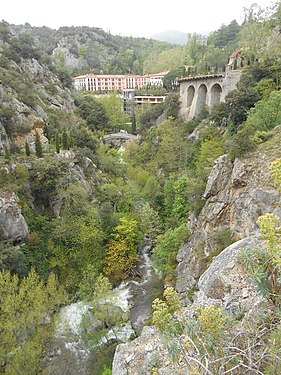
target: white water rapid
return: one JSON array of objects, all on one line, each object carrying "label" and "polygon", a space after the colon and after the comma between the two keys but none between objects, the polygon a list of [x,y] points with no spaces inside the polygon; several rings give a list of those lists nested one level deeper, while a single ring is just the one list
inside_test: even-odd
[{"label": "white water rapid", "polygon": [[83,334],[86,330],[83,326],[83,320],[88,318],[94,330],[97,322],[91,311],[91,303],[87,303],[80,301],[66,306],[61,309],[56,326],[55,336],[46,369],[46,375],[66,375],[89,374],[94,375],[100,373],[95,371],[96,361],[93,348],[114,342],[126,342],[135,336],[139,332],[151,315],[151,302],[159,295],[163,288],[161,279],[154,270],[150,254],[151,246],[144,246],[139,253],[139,261],[138,270],[142,276],[139,280],[128,280],[121,283],[118,287],[114,289],[110,297],[111,304],[125,313],[129,313],[129,318],[128,322],[113,327],[107,331],[96,346],[88,346],[83,339]]}]

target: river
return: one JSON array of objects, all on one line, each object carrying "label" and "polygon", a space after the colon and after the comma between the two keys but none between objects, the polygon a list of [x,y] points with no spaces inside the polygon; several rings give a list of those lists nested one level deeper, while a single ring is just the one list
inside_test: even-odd
[{"label": "river", "polygon": [[[153,300],[163,292],[163,281],[153,267],[150,253],[151,249],[151,245],[146,245],[139,251],[139,259],[138,270],[142,277],[135,279],[130,279],[123,282],[114,290],[111,296],[111,302],[117,308],[128,314],[129,318],[127,322],[115,327],[106,332],[104,336],[100,338],[100,345],[95,346],[84,340],[83,335],[85,328],[83,328],[83,320],[88,319],[91,323],[91,327],[95,327],[96,322],[91,311],[91,304],[80,301],[71,304],[62,308],[58,317],[55,330],[55,336],[51,344],[48,353],[48,361],[44,370],[44,374],[49,375],[76,375],[81,374],[90,375],[101,375],[103,364],[109,365],[113,357],[116,346],[119,342],[125,342],[133,338],[140,333],[141,329],[149,320],[151,316],[151,305]],[[103,346],[102,342],[111,343]]]}]

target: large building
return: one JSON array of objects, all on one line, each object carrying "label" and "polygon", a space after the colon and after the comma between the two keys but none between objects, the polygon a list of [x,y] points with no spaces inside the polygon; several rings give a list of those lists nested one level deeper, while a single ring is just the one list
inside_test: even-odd
[{"label": "large building", "polygon": [[91,74],[81,75],[74,78],[74,85],[77,90],[87,91],[104,92],[115,90],[120,91],[131,89],[140,89],[149,86],[163,86],[163,79],[167,71],[159,73],[144,75],[137,75],[129,74],[125,75],[101,74]]}]

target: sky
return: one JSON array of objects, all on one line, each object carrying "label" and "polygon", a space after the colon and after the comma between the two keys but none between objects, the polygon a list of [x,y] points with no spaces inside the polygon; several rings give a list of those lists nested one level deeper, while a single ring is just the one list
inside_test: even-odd
[{"label": "sky", "polygon": [[57,29],[61,26],[83,26],[98,27],[114,35],[146,37],[150,37],[160,32],[170,30],[176,30],[187,33],[199,33],[215,31],[223,24],[228,24],[235,18],[240,24],[243,20],[243,9],[248,8],[254,2],[264,8],[273,4],[272,0],[171,0],[81,0],[77,1],[73,0],[2,0],[0,10],[0,20],[4,20],[12,24],[23,24],[27,22],[33,26],[46,26]]}]

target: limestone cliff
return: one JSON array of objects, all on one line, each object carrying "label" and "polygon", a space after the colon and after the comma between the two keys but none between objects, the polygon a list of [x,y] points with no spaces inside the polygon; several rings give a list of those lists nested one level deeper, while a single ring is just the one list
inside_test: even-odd
[{"label": "limestone cliff", "polygon": [[[0,43],[1,55],[3,60],[0,69],[0,99],[1,103],[0,116],[0,155],[4,155],[5,148],[10,150],[12,154],[24,151],[26,142],[30,145],[31,152],[35,152],[35,133],[38,132],[44,152],[49,150],[49,145],[48,134],[47,128],[54,127],[54,118],[59,116],[54,112],[61,111],[61,116],[65,114],[73,114],[75,108],[73,94],[69,88],[64,84],[56,72],[51,63],[45,63],[44,59],[32,45],[30,40],[28,40],[28,53],[25,48],[24,40],[20,40],[15,37],[12,28],[7,26],[0,38]],[[17,42],[18,48],[15,45]]]},{"label": "limestone cliff", "polygon": [[187,289],[196,287],[198,278],[205,271],[213,256],[220,252],[226,245],[256,233],[258,229],[256,222],[258,217],[277,208],[280,198],[273,186],[268,168],[273,158],[260,151],[243,160],[237,159],[232,163],[225,154],[218,158],[209,177],[203,197],[206,202],[201,212],[197,218],[192,215],[188,224],[191,235],[190,239],[180,250],[178,254],[177,278],[176,289],[184,297]]}]

